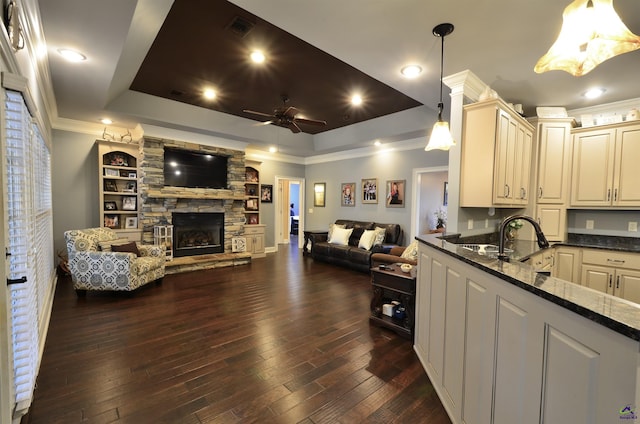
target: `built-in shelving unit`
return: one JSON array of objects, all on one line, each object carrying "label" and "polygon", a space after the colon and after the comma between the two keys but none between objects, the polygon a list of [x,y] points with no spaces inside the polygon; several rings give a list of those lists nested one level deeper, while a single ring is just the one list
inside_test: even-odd
[{"label": "built-in shelving unit", "polygon": [[245,183],[245,216],[247,225],[254,225],[260,223],[260,203],[259,171],[254,167],[247,165],[245,175],[246,180]]},{"label": "built-in shelving unit", "polygon": [[139,197],[138,184],[139,171],[138,166],[138,157],[139,149],[137,145],[127,143],[102,140],[97,140],[98,149],[99,189],[99,208],[100,212],[99,221],[101,226],[114,229],[121,237],[137,241],[141,239],[141,234],[139,216],[140,201]]}]

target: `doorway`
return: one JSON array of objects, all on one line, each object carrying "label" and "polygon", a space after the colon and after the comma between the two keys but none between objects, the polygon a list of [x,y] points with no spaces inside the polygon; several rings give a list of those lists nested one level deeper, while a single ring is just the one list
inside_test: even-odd
[{"label": "doorway", "polygon": [[[304,178],[292,177],[276,176],[275,180],[277,188],[274,198],[275,206],[275,226],[276,252],[279,244],[289,244],[300,249],[302,248],[303,241],[304,215],[305,206],[304,197]],[[297,222],[297,231],[291,230]],[[293,209],[294,216],[290,215]],[[293,208],[290,207],[293,203]]]},{"label": "doorway", "polygon": [[446,214],[448,202],[447,181],[448,183],[448,167],[421,168],[417,168],[413,170],[413,179],[416,183],[413,186],[413,191],[414,207],[411,212],[411,232],[409,240],[413,240],[415,236],[426,233],[435,228],[437,211],[442,211]]}]

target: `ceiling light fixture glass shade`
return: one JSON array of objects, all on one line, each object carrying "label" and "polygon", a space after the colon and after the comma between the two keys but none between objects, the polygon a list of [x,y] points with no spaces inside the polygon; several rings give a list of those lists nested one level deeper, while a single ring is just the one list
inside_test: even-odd
[{"label": "ceiling light fixture glass shade", "polygon": [[558,38],[548,51],[537,63],[534,70],[537,74],[553,70],[563,70],[575,76],[585,75],[601,63],[615,56],[635,50],[640,48],[640,37],[632,33],[625,25],[615,11],[612,4],[612,0],[576,0],[564,9],[563,16],[563,24]]},{"label": "ceiling light fixture glass shade", "polygon": [[428,151],[436,149],[444,150],[448,150],[453,146],[455,146],[455,141],[451,135],[448,122],[443,121],[442,117],[443,105],[442,95],[443,89],[443,69],[444,47],[444,37],[452,33],[454,29],[453,25],[449,23],[442,23],[433,28],[433,34],[436,36],[441,38],[441,53],[440,76],[440,100],[438,104],[438,119],[433,128],[427,145],[424,151]]}]

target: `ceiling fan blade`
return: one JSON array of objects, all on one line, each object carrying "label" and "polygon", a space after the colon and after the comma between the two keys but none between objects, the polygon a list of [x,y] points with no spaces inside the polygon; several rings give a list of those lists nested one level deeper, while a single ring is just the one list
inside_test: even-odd
[{"label": "ceiling fan blade", "polygon": [[301,131],[301,129],[297,126],[295,122],[294,123],[293,121],[288,124],[288,128],[294,133],[300,133]]},{"label": "ceiling fan blade", "polygon": [[255,126],[263,126],[267,125],[272,124],[275,122],[271,120],[267,120],[269,121],[259,122],[252,125]]},{"label": "ceiling fan blade", "polygon": [[266,113],[249,110],[244,109],[243,112],[246,113],[255,115],[260,116],[272,118],[273,116],[272,114],[268,114]]},{"label": "ceiling fan blade", "polygon": [[293,120],[297,123],[312,125],[323,126],[327,124],[326,121],[322,120],[317,120],[301,118],[296,118]]}]

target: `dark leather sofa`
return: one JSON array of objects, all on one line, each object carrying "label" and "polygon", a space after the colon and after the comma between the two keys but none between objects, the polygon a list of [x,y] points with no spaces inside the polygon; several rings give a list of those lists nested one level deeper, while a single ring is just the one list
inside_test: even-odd
[{"label": "dark leather sofa", "polygon": [[[390,250],[392,246],[398,246],[402,241],[403,232],[399,224],[385,224],[373,222],[346,220],[336,220],[334,224],[344,224],[347,229],[352,228],[354,229],[349,239],[349,243],[347,246],[332,244],[327,242],[328,232],[313,232],[310,237],[311,243],[311,255],[313,259],[346,267],[363,272],[369,272],[372,265],[371,256],[373,253],[384,252]],[[358,247],[359,241],[361,236],[365,230],[372,230],[377,227],[381,227],[385,228],[385,239],[382,245],[374,245],[369,251]]]}]

